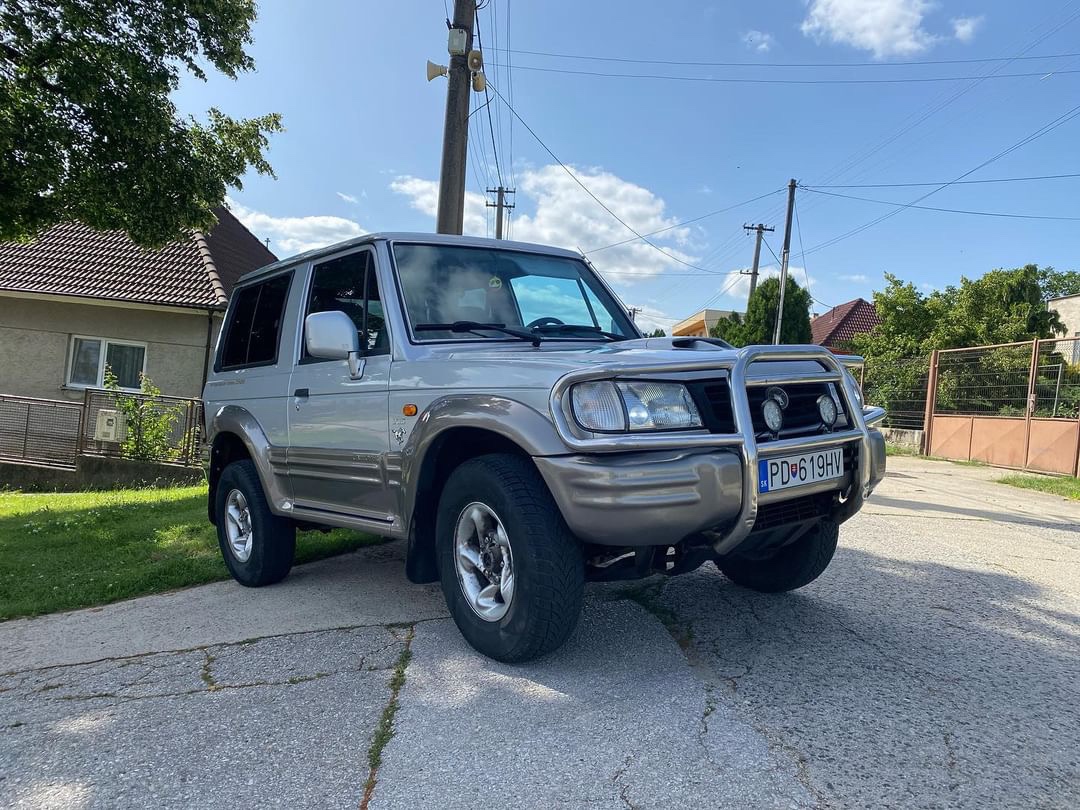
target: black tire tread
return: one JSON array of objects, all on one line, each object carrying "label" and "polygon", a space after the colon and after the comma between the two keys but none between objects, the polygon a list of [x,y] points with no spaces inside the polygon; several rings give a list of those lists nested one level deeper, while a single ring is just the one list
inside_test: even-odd
[{"label": "black tire tread", "polygon": [[[217,492],[218,535],[224,560],[232,575],[239,583],[248,587],[260,587],[276,583],[285,578],[291,569],[295,554],[296,530],[291,520],[272,514],[254,463],[248,459],[230,463],[222,473]],[[228,492],[234,486],[230,483],[233,479],[247,500],[259,546],[246,563],[240,563],[232,556],[225,531],[224,502]]]},{"label": "black tire tread", "polygon": [[774,557],[764,560],[752,560],[736,558],[721,558],[717,563],[723,573],[737,584],[750,589],[766,593],[777,593],[798,589],[817,579],[829,565],[837,547],[839,527],[835,521],[823,520],[792,544],[781,549]]},{"label": "black tire tread", "polygon": [[[528,661],[549,653],[563,644],[575,628],[581,611],[584,583],[584,566],[580,545],[566,524],[544,481],[530,460],[509,454],[491,454],[472,459],[464,463],[453,472],[444,493],[450,490],[453,480],[471,476],[476,469],[494,475],[512,503],[516,514],[525,528],[525,537],[516,538],[518,545],[523,541],[529,545],[533,566],[531,615],[526,630],[513,648],[495,653],[483,651],[495,659],[509,663]],[[453,570],[446,573],[455,588],[460,590]]]}]

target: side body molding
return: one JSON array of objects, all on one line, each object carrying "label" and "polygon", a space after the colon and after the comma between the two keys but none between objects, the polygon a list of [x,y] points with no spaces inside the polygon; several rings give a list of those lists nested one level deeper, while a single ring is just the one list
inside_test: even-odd
[{"label": "side body molding", "polygon": [[[208,422],[208,440],[212,447],[219,434],[228,433],[238,436],[245,446],[256,467],[264,491],[272,511],[279,514],[288,515],[292,507],[286,464],[286,448],[272,445],[254,416],[248,410],[236,405],[224,405],[214,412]],[[211,458],[211,489],[217,484],[213,474],[213,458]]]}]

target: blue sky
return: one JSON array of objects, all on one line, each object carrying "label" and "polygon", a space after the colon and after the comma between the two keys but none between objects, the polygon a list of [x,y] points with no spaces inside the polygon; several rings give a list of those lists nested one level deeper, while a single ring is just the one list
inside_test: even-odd
[{"label": "blue sky", "polygon": [[[767,241],[779,253],[783,226],[783,188],[792,176],[805,185],[950,181],[1052,122],[1080,102],[1080,71],[1080,56],[995,62],[954,61],[1080,52],[1080,1],[1019,3],[1000,0],[775,0],[735,4],[489,0],[479,14],[488,77],[550,148],[606,205],[641,233],[670,228],[653,239],[669,256],[639,241],[589,254],[628,305],[643,307],[643,323],[665,326],[703,306],[745,307],[746,277],[726,275],[750,265],[753,243],[740,226],[760,220],[778,229]],[[174,97],[181,111],[199,116],[213,105],[236,117],[282,112],[286,131],[273,137],[269,155],[278,179],[251,176],[231,197],[235,212],[280,255],[376,230],[432,230],[447,83],[424,80],[425,61],[447,62],[445,12],[442,0],[365,4],[341,1],[298,4],[263,1],[251,48],[258,69],[235,80],[185,81]],[[998,218],[909,209],[828,247],[815,248],[894,209],[887,206],[799,191],[798,206],[805,257],[795,233],[791,261],[800,282],[808,271],[818,311],[879,288],[887,271],[930,290],[997,268],[1033,262],[1064,268],[1080,267],[1080,222]],[[518,187],[511,236],[589,250],[634,237],[586,194],[534,139],[496,98],[489,109],[503,180]],[[1080,216],[1080,177],[1044,181],[953,185],[924,200],[924,206],[1045,216]],[[977,171],[968,180],[1080,173],[1080,116]],[[473,116],[466,231],[483,235],[492,228],[481,186],[497,182],[486,108]],[[907,203],[933,188],[829,188],[834,193]],[[661,65],[530,55],[520,51],[686,62],[731,62],[738,66]],[[977,77],[992,73],[1035,76],[942,82],[836,84],[827,81]],[[567,74],[554,70],[722,79],[708,82]],[[680,227],[669,227],[774,191],[763,200]],[[738,83],[727,79],[794,80],[800,84]],[[508,76],[506,51],[508,39],[514,70]],[[761,264],[776,265],[767,248]]]}]

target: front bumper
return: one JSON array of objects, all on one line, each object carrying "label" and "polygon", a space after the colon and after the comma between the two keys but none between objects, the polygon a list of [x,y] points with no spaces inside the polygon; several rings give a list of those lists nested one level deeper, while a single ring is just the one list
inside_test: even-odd
[{"label": "front bumper", "polygon": [[[564,395],[572,384],[589,378],[588,370],[567,376],[553,392],[552,410],[564,441],[579,454],[534,459],[571,530],[583,541],[612,546],[670,545],[703,531],[715,538],[715,553],[725,555],[740,545],[753,530],[760,504],[776,503],[826,491],[837,491],[841,495],[832,517],[841,522],[854,514],[885,473],[884,436],[872,426],[885,415],[880,409],[862,409],[852,384],[831,352],[815,347],[749,347],[740,351],[735,360],[706,366],[701,360],[687,362],[685,370],[728,369],[736,433],[600,437],[576,435],[566,418]],[[756,360],[816,360],[825,370],[814,378],[834,382],[841,391],[852,423],[848,429],[833,433],[756,443],[745,387],[756,385],[781,385],[805,381],[807,377],[749,377],[747,368]],[[852,465],[843,478],[763,495],[758,492],[757,474],[758,460],[839,445],[850,446]],[[684,368],[619,369],[619,376],[679,372]]]}]

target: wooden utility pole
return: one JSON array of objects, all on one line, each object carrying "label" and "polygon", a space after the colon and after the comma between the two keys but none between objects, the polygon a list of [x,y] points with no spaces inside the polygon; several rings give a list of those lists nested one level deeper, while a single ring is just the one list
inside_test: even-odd
[{"label": "wooden utility pole", "polygon": [[489,202],[485,203],[487,207],[497,207],[496,224],[496,239],[504,239],[504,210],[514,208],[514,204],[506,202],[505,195],[515,193],[515,189],[507,189],[501,185],[494,189],[488,188],[486,192],[497,194],[497,200],[494,204]]},{"label": "wooden utility pole", "polygon": [[778,308],[773,339],[773,345],[778,345],[780,342],[789,258],[791,235],[793,213],[797,183],[796,179],[791,179],[788,186],[788,196],[785,231],[781,256],[780,285]]},{"label": "wooden utility pole", "polygon": [[744,224],[744,228],[747,232],[756,231],[756,240],[752,267],[749,273],[751,279],[748,300],[748,304],[756,289],[758,277],[760,253],[764,232],[773,232],[776,228],[764,226],[762,223],[755,225]]},{"label": "wooden utility pole", "polygon": [[466,57],[472,47],[476,0],[455,0],[453,21],[449,42],[455,40],[455,28],[465,32],[463,48],[448,48],[451,56],[447,74],[448,85],[437,216],[437,233],[462,235],[466,179],[467,142],[471,84],[471,73]]}]

